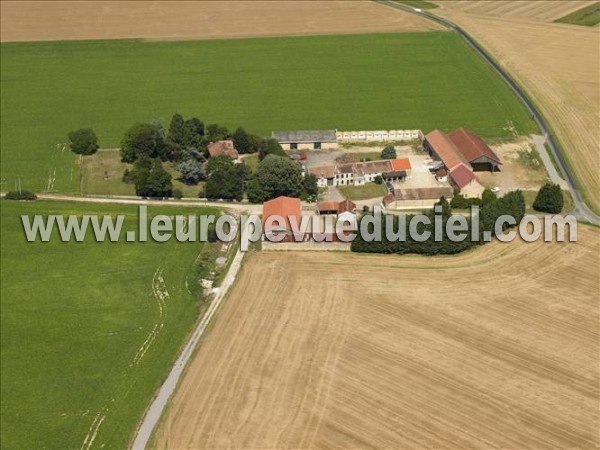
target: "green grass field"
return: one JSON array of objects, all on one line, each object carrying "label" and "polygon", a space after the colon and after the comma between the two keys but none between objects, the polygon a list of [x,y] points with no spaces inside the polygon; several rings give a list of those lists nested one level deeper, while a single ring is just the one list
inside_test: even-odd
[{"label": "green grass field", "polygon": [[600,2],[597,2],[586,7],[580,9],[568,15],[556,20],[555,22],[572,24],[586,26],[594,26],[600,23]]},{"label": "green grass field", "polygon": [[422,0],[395,0],[399,3],[405,4],[412,7],[422,9],[433,9],[438,8],[438,5]]},{"label": "green grass field", "polygon": [[386,194],[386,190],[384,186],[380,184],[370,183],[360,186],[338,186],[337,188],[342,194],[346,198],[352,200],[362,200],[369,199],[377,197],[382,197]]},{"label": "green grass field", "polygon": [[[93,448],[125,448],[151,397],[166,376],[186,336],[191,330],[201,306],[196,259],[201,250],[214,251],[212,244],[166,242],[162,243],[96,243],[92,238],[80,243],[61,243],[56,240],[46,243],[26,243],[20,220],[20,214],[126,214],[125,228],[133,230],[137,222],[137,207],[49,202],[20,203],[2,200],[1,205],[1,286],[1,364],[2,368],[1,449],[80,448],[95,421],[105,417],[98,429]],[[148,214],[202,214],[208,209],[165,207],[149,207]],[[163,322],[163,327],[142,358],[136,363],[136,355],[155,325]],[[155,292],[168,292],[161,319]]]},{"label": "green grass field", "polygon": [[[135,196],[135,188],[134,184],[127,184],[122,181],[123,174],[127,168],[132,169],[133,165],[121,162],[119,151],[110,149],[112,150],[100,150],[96,154],[82,157],[81,162],[81,195],[102,195]],[[186,198],[198,198],[199,193],[203,191],[203,184],[202,182],[197,185],[186,185],[176,179],[181,174],[174,169],[172,163],[166,162],[163,167],[172,175],[173,189],[180,189]]]},{"label": "green grass field", "polygon": [[93,127],[103,148],[116,148],[129,125],[139,121],[168,120],[175,111],[234,128],[241,124],[249,131],[265,135],[277,129],[421,129],[426,132],[437,127],[447,131],[462,125],[486,137],[531,133],[536,128],[524,108],[496,74],[455,34],[447,32],[215,40],[190,42],[82,41],[1,44],[1,163],[2,190],[11,189],[17,176],[21,176],[24,189],[79,193],[79,160],[62,146],[69,131],[81,127]]}]

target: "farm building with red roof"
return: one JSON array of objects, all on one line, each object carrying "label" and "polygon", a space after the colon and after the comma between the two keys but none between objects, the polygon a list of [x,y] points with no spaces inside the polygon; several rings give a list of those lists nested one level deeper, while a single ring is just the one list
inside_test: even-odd
[{"label": "farm building with red roof", "polygon": [[424,149],[429,153],[432,158],[440,160],[450,172],[461,163],[466,165],[476,171],[483,170],[492,171],[496,171],[502,163],[500,159],[492,149],[481,138],[470,132],[462,128],[460,128],[448,134],[435,130],[425,136],[424,144]]},{"label": "farm building with red roof", "polygon": [[290,243],[294,238],[301,239],[303,233],[299,232],[301,217],[301,203],[299,199],[289,197],[281,196],[263,203],[262,225],[263,223],[263,237],[268,240],[275,241],[282,240]]},{"label": "farm building with red roof", "polygon": [[495,172],[498,168],[498,166],[502,164],[499,158],[493,150],[478,136],[462,128],[460,128],[448,134],[448,136],[462,155],[464,159],[468,161],[474,171],[485,170]]},{"label": "farm building with red roof", "polygon": [[460,193],[466,198],[472,198],[474,197],[481,198],[484,189],[471,169],[464,164],[460,164],[449,173],[450,183],[455,187],[460,190]]}]

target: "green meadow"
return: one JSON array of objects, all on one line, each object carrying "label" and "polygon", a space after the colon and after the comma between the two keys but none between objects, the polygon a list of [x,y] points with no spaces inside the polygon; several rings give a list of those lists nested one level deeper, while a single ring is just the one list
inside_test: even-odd
[{"label": "green meadow", "polygon": [[186,42],[145,42],[136,40],[8,43],[1,44],[1,191],[12,189],[16,178],[20,176],[22,187],[36,191],[80,192],[79,160],[64,145],[68,132],[79,127],[92,127],[98,134],[102,148],[115,148],[128,127],[135,122],[162,119],[166,123],[174,112],[201,117],[206,123],[220,123],[232,128],[242,125],[249,131],[265,135],[277,129],[421,129],[426,132],[436,128],[448,131],[461,125],[486,137],[502,137],[533,132],[535,127],[527,112],[501,80],[458,36],[449,32],[416,33],[217,40]]},{"label": "green meadow", "polygon": [[[1,392],[1,449],[82,448],[86,437],[91,438],[98,426],[93,448],[125,448],[149,401],[168,373],[179,350],[205,304],[198,285],[199,271],[207,269],[196,264],[213,244],[166,242],[127,243],[96,243],[90,236],[83,242],[60,243],[56,232],[50,242],[26,243],[20,220],[20,214],[122,214],[126,216],[124,229],[137,229],[137,207],[36,201],[31,203],[1,201],[1,311]],[[149,217],[156,214],[206,214],[215,210],[166,207],[148,207]]]},{"label": "green meadow", "polygon": [[560,23],[565,23],[577,25],[588,26],[592,27],[598,25],[600,22],[600,2],[596,2],[596,3],[589,5],[554,21]]}]

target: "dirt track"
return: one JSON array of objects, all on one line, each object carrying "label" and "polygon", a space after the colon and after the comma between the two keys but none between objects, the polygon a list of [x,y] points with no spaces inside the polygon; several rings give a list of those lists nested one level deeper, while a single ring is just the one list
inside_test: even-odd
[{"label": "dirt track", "polygon": [[600,443],[597,426],[599,419],[599,310],[600,230],[580,226],[580,244],[491,244],[463,256],[434,258],[301,253],[251,255],[215,323],[192,362],[157,435],[157,448],[538,448],[596,448]]},{"label": "dirt track", "polygon": [[1,41],[14,41],[132,38],[163,39],[195,39],[290,35],[334,34],[372,32],[421,31],[438,30],[438,26],[408,13],[390,14],[389,9],[367,1],[159,1],[1,1]]},{"label": "dirt track", "polygon": [[538,9],[540,4],[545,5],[546,19],[559,17],[568,12],[565,2],[528,2],[529,9],[521,7],[521,17],[506,17],[502,12],[506,2],[477,2],[465,10],[464,2],[440,2],[441,8],[435,10],[436,14],[447,17],[462,27],[489,50],[527,90],[546,116],[560,139],[576,174],[582,182],[591,206],[598,212],[600,208],[600,165],[598,161],[600,110],[600,28],[542,22]]}]

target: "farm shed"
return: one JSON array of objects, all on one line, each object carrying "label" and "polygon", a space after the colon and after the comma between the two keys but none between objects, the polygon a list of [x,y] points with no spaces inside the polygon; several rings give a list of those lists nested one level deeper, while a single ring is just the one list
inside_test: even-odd
[{"label": "farm shed", "polygon": [[211,157],[222,156],[224,155],[229,157],[232,159],[237,159],[239,155],[235,148],[232,140],[222,140],[212,143],[210,143],[207,148],[209,153]]},{"label": "farm shed", "polygon": [[284,149],[285,150],[309,150],[332,149],[337,149],[337,139],[335,130],[301,130],[299,131],[280,131],[272,132],[271,137],[277,140]]},{"label": "farm shed", "polygon": [[410,176],[412,168],[409,158],[398,158],[389,160],[391,170],[385,171],[381,173],[382,178],[386,181],[403,181]]},{"label": "farm shed", "polygon": [[419,188],[395,188],[392,193],[388,194],[384,197],[382,202],[385,208],[393,209],[432,208],[437,201],[443,196],[446,198],[452,198],[453,194],[453,189],[449,186],[439,186],[441,187]]},{"label": "farm shed", "polygon": [[451,171],[460,164],[464,164],[474,171],[497,171],[502,163],[494,151],[479,137],[463,128],[460,128],[448,134],[443,133],[439,130],[434,130],[426,136],[423,144],[424,148],[432,158],[442,161],[446,168]]},{"label": "farm shed", "polygon": [[493,150],[478,136],[462,128],[460,128],[448,134],[448,136],[462,155],[465,160],[468,161],[471,167],[475,171],[489,171],[493,172],[499,170],[499,165],[502,164],[499,158]]},{"label": "farm shed", "polygon": [[324,202],[319,202],[317,205],[317,210],[320,215],[324,215],[337,214],[338,212],[338,203],[334,201],[322,201]]},{"label": "farm shed", "polygon": [[263,203],[262,225],[263,223],[263,240],[277,241],[279,238],[281,242],[293,242],[296,240],[302,240],[303,236],[299,231],[294,232],[291,222],[295,220],[296,224],[296,230],[300,228],[301,212],[301,203],[299,199],[289,197],[281,196]]}]

